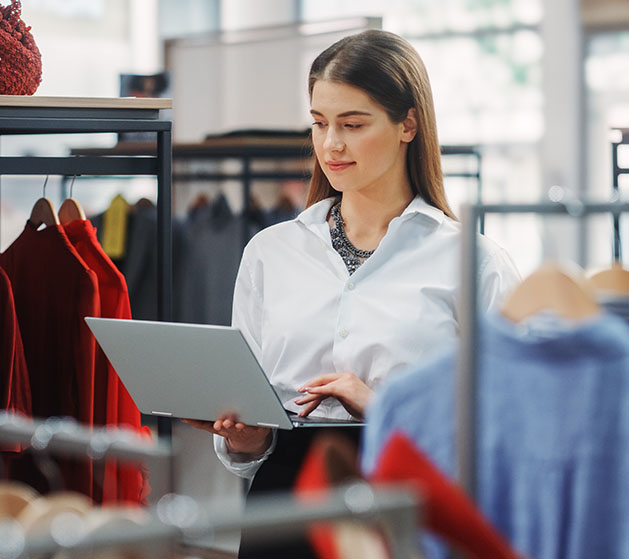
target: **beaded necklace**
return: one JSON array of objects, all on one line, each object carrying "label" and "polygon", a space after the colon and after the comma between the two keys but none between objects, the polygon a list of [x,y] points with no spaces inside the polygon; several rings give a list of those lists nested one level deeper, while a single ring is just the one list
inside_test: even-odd
[{"label": "beaded necklace", "polygon": [[333,248],[337,251],[342,258],[350,275],[352,275],[362,264],[366,260],[374,253],[374,250],[367,251],[356,248],[349,240],[346,235],[344,226],[344,222],[340,213],[340,201],[331,208],[331,216],[336,224],[331,230],[331,236]]}]

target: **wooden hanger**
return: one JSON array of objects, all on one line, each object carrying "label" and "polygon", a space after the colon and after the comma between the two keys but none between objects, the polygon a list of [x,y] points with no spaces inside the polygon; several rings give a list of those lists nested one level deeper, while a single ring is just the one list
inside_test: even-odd
[{"label": "wooden hanger", "polygon": [[591,276],[588,281],[594,289],[610,292],[614,294],[629,295],[629,270],[623,268],[621,264],[616,263],[610,268],[599,272]]},{"label": "wooden hanger", "polygon": [[39,534],[49,531],[50,525],[55,517],[63,513],[73,513],[81,517],[92,508],[92,501],[86,496],[76,492],[62,491],[46,496],[40,496],[30,501],[20,512],[15,519],[20,523],[26,534]]},{"label": "wooden hanger", "polygon": [[62,224],[70,222],[76,220],[86,220],[85,214],[80,204],[76,199],[72,198],[65,199],[60,208],[58,214],[59,219]]},{"label": "wooden hanger", "polygon": [[34,205],[29,220],[33,227],[38,228],[43,224],[47,226],[60,225],[59,218],[52,204],[49,199],[42,197],[37,200]]},{"label": "wooden hanger", "polygon": [[9,517],[14,518],[18,516],[21,512],[30,502],[38,497],[39,493],[34,489],[27,485],[13,481],[0,481],[0,517]]},{"label": "wooden hanger", "polygon": [[598,314],[600,309],[588,287],[575,279],[557,264],[549,263],[543,265],[520,283],[506,300],[501,310],[503,315],[514,322],[520,322],[526,318],[544,310],[554,311],[560,316],[569,320],[581,320]]}]

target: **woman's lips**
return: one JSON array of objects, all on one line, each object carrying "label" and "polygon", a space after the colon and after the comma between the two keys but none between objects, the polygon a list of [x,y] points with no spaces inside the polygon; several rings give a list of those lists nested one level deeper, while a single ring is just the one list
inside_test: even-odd
[{"label": "woman's lips", "polygon": [[328,167],[331,171],[342,171],[346,169],[354,164],[353,162],[331,161],[326,162],[326,163]]}]

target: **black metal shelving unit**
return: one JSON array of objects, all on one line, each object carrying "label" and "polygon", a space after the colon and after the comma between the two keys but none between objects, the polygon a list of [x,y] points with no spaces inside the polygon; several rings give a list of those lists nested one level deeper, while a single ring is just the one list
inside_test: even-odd
[{"label": "black metal shelving unit", "polygon": [[[0,95],[0,136],[17,135],[140,132],[156,133],[156,147],[153,154],[141,156],[100,154],[80,157],[72,155],[55,157],[35,156],[0,156],[0,175],[56,175],[69,176],[92,175],[96,176],[153,175],[157,180],[157,239],[158,255],[157,312],[159,320],[172,320],[172,236],[171,232],[172,206],[172,121],[160,118],[160,109],[171,108],[171,99],[150,99],[110,98],[32,97]],[[170,421],[165,418],[158,421],[158,434],[168,436],[171,432]]]}]

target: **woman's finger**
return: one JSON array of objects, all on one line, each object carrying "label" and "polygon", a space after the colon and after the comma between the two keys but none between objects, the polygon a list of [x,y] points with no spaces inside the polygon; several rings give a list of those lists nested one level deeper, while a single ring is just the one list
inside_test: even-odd
[{"label": "woman's finger", "polygon": [[302,405],[308,403],[317,399],[321,399],[321,396],[313,394],[305,394],[305,395],[295,400],[295,404]]},{"label": "woman's finger", "polygon": [[307,392],[310,387],[319,386],[333,381],[339,378],[343,373],[327,373],[315,377],[298,389],[299,392]]},{"label": "woman's finger", "polygon": [[316,409],[323,400],[325,398],[319,398],[314,401],[308,404],[301,410],[300,411],[298,415],[302,417],[309,415],[312,411]]},{"label": "woman's finger", "polygon": [[212,422],[198,420],[186,419],[181,420],[187,424],[195,428],[207,431],[211,433],[216,434],[216,430]]},{"label": "woman's finger", "polygon": [[319,386],[313,386],[308,388],[308,394],[313,395],[325,395],[332,396],[337,393],[337,384],[333,382],[327,384]]}]

